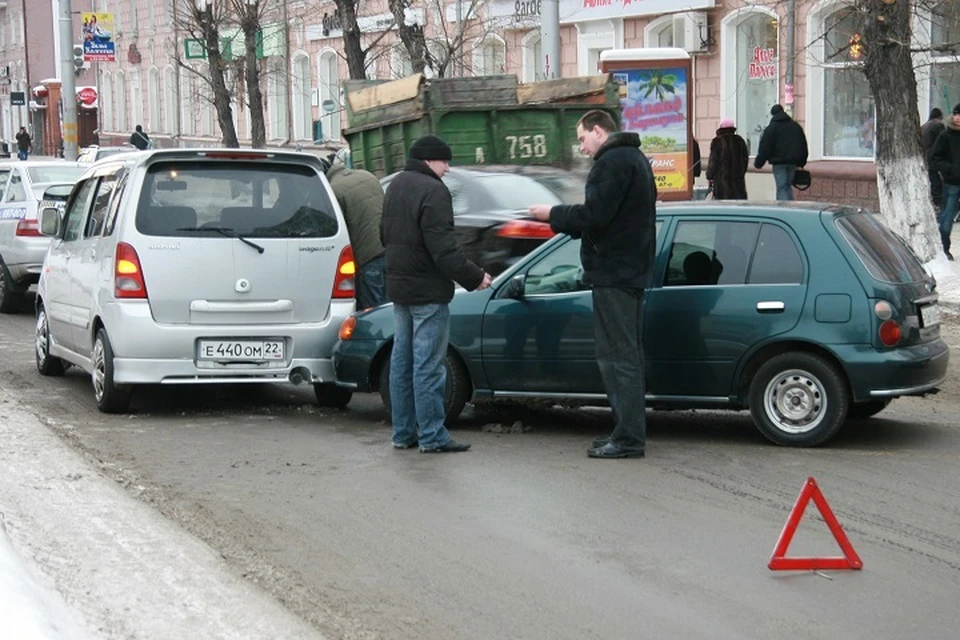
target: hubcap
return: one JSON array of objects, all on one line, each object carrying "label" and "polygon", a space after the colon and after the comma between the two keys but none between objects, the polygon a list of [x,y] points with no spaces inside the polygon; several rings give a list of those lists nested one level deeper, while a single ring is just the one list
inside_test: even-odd
[{"label": "hubcap", "polygon": [[779,430],[792,434],[803,434],[816,428],[823,420],[827,407],[827,398],[822,383],[809,372],[800,370],[791,370],[783,372],[770,381],[765,391],[765,413]]},{"label": "hubcap", "polygon": [[95,395],[95,399],[99,402],[102,398],[104,394],[105,368],[105,363],[104,346],[102,340],[98,337],[95,341],[93,351],[93,358],[94,364],[92,376],[92,381]]},{"label": "hubcap", "polygon": [[[37,360],[40,365],[44,364],[47,358],[48,352],[48,337],[47,322],[45,313],[42,309],[38,314],[36,328],[36,354]],[[2,292],[2,284],[0,284],[0,292]]]}]

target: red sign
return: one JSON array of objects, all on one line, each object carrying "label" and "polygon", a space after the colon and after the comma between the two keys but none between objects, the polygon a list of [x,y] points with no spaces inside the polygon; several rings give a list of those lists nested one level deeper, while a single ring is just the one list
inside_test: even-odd
[{"label": "red sign", "polygon": [[748,70],[749,79],[775,79],[777,74],[777,64],[776,53],[773,48],[765,48],[755,47],[752,61],[749,63]]},{"label": "red sign", "polygon": [[89,106],[95,103],[97,99],[97,91],[91,87],[85,87],[77,92],[78,100],[85,105]]}]

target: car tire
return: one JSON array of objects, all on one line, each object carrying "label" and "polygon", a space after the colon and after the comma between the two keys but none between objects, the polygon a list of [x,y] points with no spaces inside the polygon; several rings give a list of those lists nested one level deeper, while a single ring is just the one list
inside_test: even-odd
[{"label": "car tire", "polygon": [[40,374],[46,376],[59,376],[63,374],[67,367],[66,363],[62,359],[50,355],[49,350],[50,343],[49,328],[49,322],[43,305],[41,304],[37,309],[36,333],[35,342],[35,351],[37,368]]},{"label": "car tire", "polygon": [[819,355],[803,352],[787,352],[771,358],[759,368],[751,382],[749,394],[750,412],[757,427],[764,436],[779,445],[805,447],[818,446],[833,437],[845,421],[850,403],[845,379],[835,366]]},{"label": "car tire", "polygon": [[341,409],[345,408],[349,403],[352,398],[352,391],[338,386],[332,383],[314,383],[313,385],[316,398],[318,405],[322,407]]},{"label": "car tire", "polygon": [[14,313],[19,311],[25,301],[24,293],[18,285],[13,281],[8,269],[2,261],[0,261],[0,313]]},{"label": "car tire", "polygon": [[[445,424],[449,425],[455,422],[462,412],[471,395],[472,391],[468,373],[460,360],[452,351],[448,350],[443,365],[446,371],[446,384],[444,402]],[[389,417],[391,413],[390,382],[390,355],[388,354],[381,366],[379,377],[379,390],[384,407]]]},{"label": "car tire", "polygon": [[93,384],[95,401],[99,410],[105,413],[121,413],[128,410],[132,394],[130,388],[115,384],[114,379],[114,354],[105,329],[101,328],[97,331],[93,346],[93,370],[91,376]]},{"label": "car tire", "polygon": [[891,403],[892,399],[883,399],[851,404],[848,410],[846,420],[861,420],[870,418],[885,409]]}]

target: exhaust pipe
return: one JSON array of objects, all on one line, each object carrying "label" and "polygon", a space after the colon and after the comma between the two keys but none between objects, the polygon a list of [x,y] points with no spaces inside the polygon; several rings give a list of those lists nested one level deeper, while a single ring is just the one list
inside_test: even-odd
[{"label": "exhaust pipe", "polygon": [[299,385],[307,381],[312,381],[312,373],[307,367],[297,367],[290,372],[289,377],[289,382],[294,385]]}]

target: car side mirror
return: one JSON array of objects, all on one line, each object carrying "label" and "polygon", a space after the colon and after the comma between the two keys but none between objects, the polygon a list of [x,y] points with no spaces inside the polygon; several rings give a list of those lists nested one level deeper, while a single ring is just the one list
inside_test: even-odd
[{"label": "car side mirror", "polygon": [[60,223],[60,211],[55,207],[44,207],[40,212],[40,233],[45,236],[54,236],[58,235]]},{"label": "car side mirror", "polygon": [[520,274],[513,276],[508,285],[506,291],[506,297],[517,299],[523,299],[524,297],[526,274]]}]

